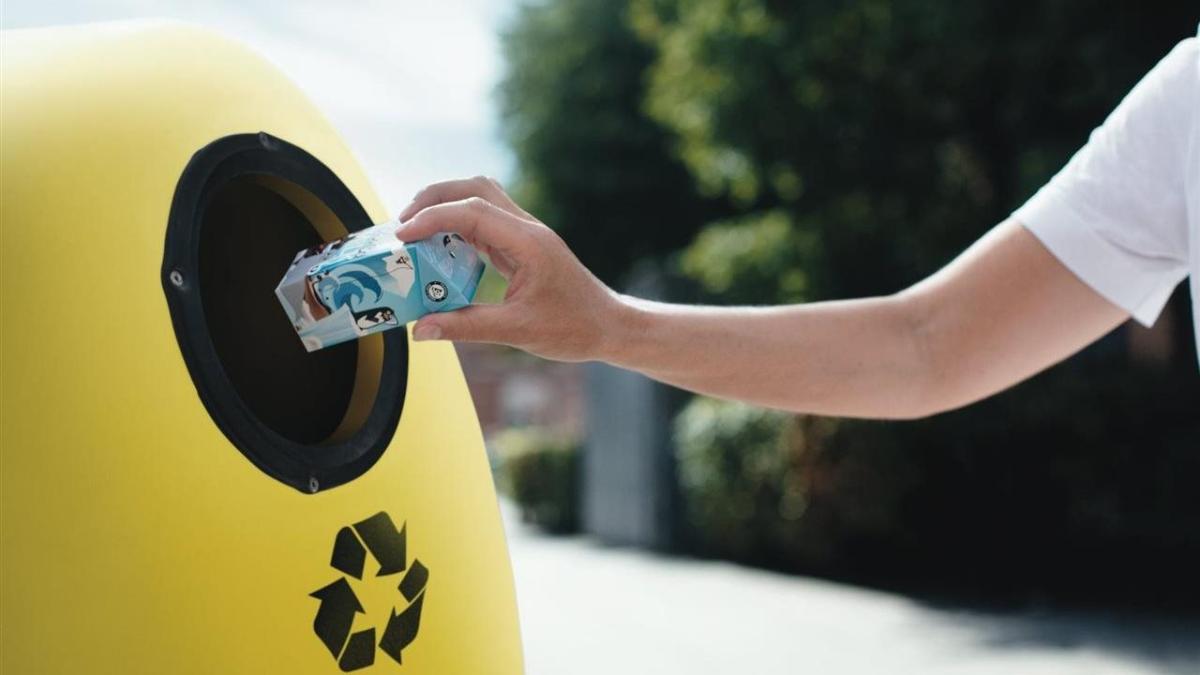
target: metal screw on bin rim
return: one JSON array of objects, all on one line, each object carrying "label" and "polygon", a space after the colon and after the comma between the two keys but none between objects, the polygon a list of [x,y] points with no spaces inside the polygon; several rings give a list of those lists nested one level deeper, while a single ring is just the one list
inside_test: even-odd
[{"label": "metal screw on bin rim", "polygon": [[320,487],[319,483],[316,477],[310,477],[308,483],[308,488],[311,493],[317,493]]},{"label": "metal screw on bin rim", "polygon": [[184,277],[181,271],[174,269],[169,272],[168,278],[173,285],[181,288],[184,284]]}]

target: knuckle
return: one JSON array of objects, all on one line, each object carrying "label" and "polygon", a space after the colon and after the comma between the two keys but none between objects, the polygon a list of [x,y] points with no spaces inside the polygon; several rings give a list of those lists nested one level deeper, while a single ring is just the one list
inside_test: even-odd
[{"label": "knuckle", "polygon": [[554,231],[547,227],[538,227],[530,228],[530,235],[541,246],[552,249],[561,246],[565,245],[561,237]]},{"label": "knuckle", "polygon": [[488,204],[486,200],[478,196],[472,196],[465,200],[465,205],[468,210],[478,213],[486,211]]},{"label": "knuckle", "polygon": [[440,205],[424,206],[412,219],[413,222],[423,224],[436,221],[440,212],[442,211],[442,207]]}]

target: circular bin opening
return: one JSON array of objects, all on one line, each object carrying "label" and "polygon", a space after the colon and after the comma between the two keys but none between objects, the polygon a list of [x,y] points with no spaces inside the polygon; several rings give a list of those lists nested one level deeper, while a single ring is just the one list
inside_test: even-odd
[{"label": "circular bin opening", "polygon": [[219,428],[249,460],[270,476],[306,492],[316,492],[352,480],[372,466],[388,445],[402,410],[407,374],[407,338],[404,331],[391,331],[309,353],[304,348],[273,292],[297,251],[371,225],[370,219],[354,197],[327,167],[299,148],[262,133],[224,137],[195,153],[179,180],[171,210],[162,273],[177,339],[201,400]]},{"label": "circular bin opening", "polygon": [[198,288],[212,344],[231,384],[249,410],[269,428],[299,444],[321,444],[331,437],[346,415],[355,381],[358,345],[351,341],[309,354],[302,346],[272,291],[296,252],[322,242],[309,220],[281,195],[247,177],[233,180],[215,191],[205,211],[200,229]]}]

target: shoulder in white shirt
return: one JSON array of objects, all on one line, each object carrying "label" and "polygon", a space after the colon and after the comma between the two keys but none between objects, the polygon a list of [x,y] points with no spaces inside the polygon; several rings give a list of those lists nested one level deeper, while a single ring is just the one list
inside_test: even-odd
[{"label": "shoulder in white shirt", "polygon": [[1145,325],[1153,324],[1175,287],[1190,274],[1198,341],[1200,337],[1200,39],[1192,38],[1179,43],[1130,92],[1063,169],[1012,216],[1034,234],[1065,265],[1091,287]]}]

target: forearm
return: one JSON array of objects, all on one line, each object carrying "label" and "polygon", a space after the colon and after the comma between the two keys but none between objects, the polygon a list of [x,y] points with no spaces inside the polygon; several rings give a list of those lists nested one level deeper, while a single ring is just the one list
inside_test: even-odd
[{"label": "forearm", "polygon": [[667,383],[701,393],[795,411],[844,416],[899,418],[924,414],[925,374],[929,372],[914,323],[913,305],[901,296],[759,308],[730,308],[681,306],[624,298],[604,359]]},{"label": "forearm", "polygon": [[674,385],[698,392],[801,412],[856,417],[908,418],[927,415],[965,405],[1002,390],[1065,358],[1123,322],[1128,316],[1084,285],[1019,224],[1010,221],[1000,225],[936,274],[902,293],[886,297],[768,308],[704,308],[623,299],[604,359]]}]

